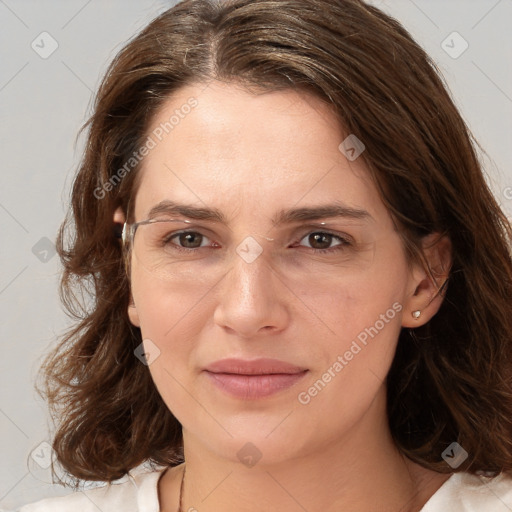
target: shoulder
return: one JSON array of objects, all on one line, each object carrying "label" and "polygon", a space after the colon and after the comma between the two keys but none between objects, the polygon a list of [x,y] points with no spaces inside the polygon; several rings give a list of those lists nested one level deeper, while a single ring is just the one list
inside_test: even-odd
[{"label": "shoulder", "polygon": [[116,482],[92,489],[77,491],[65,496],[48,498],[23,506],[16,512],[73,512],[78,510],[82,512],[99,512],[117,512],[121,510],[125,512],[159,512],[158,491],[158,480],[166,468],[162,468],[154,471],[142,470],[130,471],[125,477]]},{"label": "shoulder", "polygon": [[443,512],[447,510],[451,512],[510,512],[512,508],[512,474],[504,472],[493,478],[469,474],[470,473],[459,472],[452,475],[429,500],[421,510],[421,512]]}]

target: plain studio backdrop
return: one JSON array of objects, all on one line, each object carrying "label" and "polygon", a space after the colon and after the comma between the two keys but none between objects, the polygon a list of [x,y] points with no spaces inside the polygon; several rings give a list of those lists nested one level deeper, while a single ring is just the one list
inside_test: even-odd
[{"label": "plain studio backdrop", "polygon": [[[10,508],[51,495],[66,494],[69,490],[52,484],[48,465],[51,458],[49,424],[46,407],[34,390],[34,381],[41,359],[68,323],[58,300],[58,278],[60,266],[54,245],[56,233],[68,207],[69,191],[83,145],[83,137],[74,145],[77,132],[90,113],[92,97],[108,64],[126,41],[158,14],[176,3],[151,0],[47,0],[0,0],[0,140],[3,148],[0,166],[0,208],[1,250],[0,295],[2,356],[0,360],[0,435],[1,452],[0,475],[0,508]],[[512,0],[383,0],[372,2],[399,20],[433,58],[443,73],[466,122],[487,153],[482,158],[490,185],[508,215],[512,216],[512,12]]]}]

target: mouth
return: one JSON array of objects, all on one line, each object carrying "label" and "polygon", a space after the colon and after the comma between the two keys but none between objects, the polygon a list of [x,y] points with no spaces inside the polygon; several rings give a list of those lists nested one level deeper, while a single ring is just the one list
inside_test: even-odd
[{"label": "mouth", "polygon": [[289,388],[305,377],[309,370],[304,368],[274,359],[243,360],[239,359],[225,359],[216,362],[205,368],[204,372],[216,387],[231,396],[245,400],[262,398],[270,396]]}]

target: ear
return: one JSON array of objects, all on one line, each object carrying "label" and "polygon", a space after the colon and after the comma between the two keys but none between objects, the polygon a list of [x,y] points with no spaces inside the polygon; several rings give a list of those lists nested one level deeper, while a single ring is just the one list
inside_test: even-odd
[{"label": "ear", "polygon": [[130,299],[130,303],[128,307],[128,316],[130,321],[135,327],[139,327],[140,329],[140,321],[138,313],[135,304],[133,300],[133,296],[131,295]]},{"label": "ear", "polygon": [[[422,239],[422,250],[427,268],[422,267],[419,263],[415,265],[411,275],[411,285],[414,291],[404,306],[404,313],[402,319],[402,327],[413,328],[426,324],[437,312],[443,301],[452,262],[452,245],[450,239],[446,236],[442,236],[438,233],[432,233]],[[418,317],[413,316],[414,311],[420,313]]]},{"label": "ear", "polygon": [[[130,302],[128,308],[128,316],[131,323],[136,327],[140,327],[140,322],[136,307],[134,303],[133,297],[134,296],[130,295]],[[118,225],[120,231],[125,223],[126,219],[125,215],[121,207],[118,207],[115,211],[113,216],[113,220],[114,224]]]},{"label": "ear", "polygon": [[113,217],[113,222],[116,224],[124,225],[126,218],[123,209],[119,206],[115,211]]}]

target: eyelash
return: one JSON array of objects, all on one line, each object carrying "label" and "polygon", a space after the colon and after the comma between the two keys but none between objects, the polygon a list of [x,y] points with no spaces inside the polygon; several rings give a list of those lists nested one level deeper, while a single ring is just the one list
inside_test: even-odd
[{"label": "eyelash", "polygon": [[303,236],[296,242],[299,242],[305,238],[313,234],[317,234],[328,235],[340,242],[340,243],[334,246],[327,249],[317,249],[305,246],[313,251],[317,254],[331,254],[345,249],[352,246],[352,242],[347,236],[343,236],[329,231],[310,231]]},{"label": "eyelash", "polygon": [[[330,254],[344,249],[353,245],[351,241],[348,237],[328,231],[322,230],[324,231],[315,230],[307,233],[293,243],[295,244],[300,242],[305,238],[313,234],[320,234],[332,236],[334,240],[337,239],[340,243],[327,249],[317,249],[305,246],[316,254]],[[187,231],[181,231],[170,235],[164,239],[163,243],[164,245],[180,235],[187,234],[196,234],[208,238],[200,232],[189,230]],[[186,252],[195,251],[199,249],[203,249],[205,247],[193,248],[185,248],[173,243],[174,248],[179,251]]]}]

